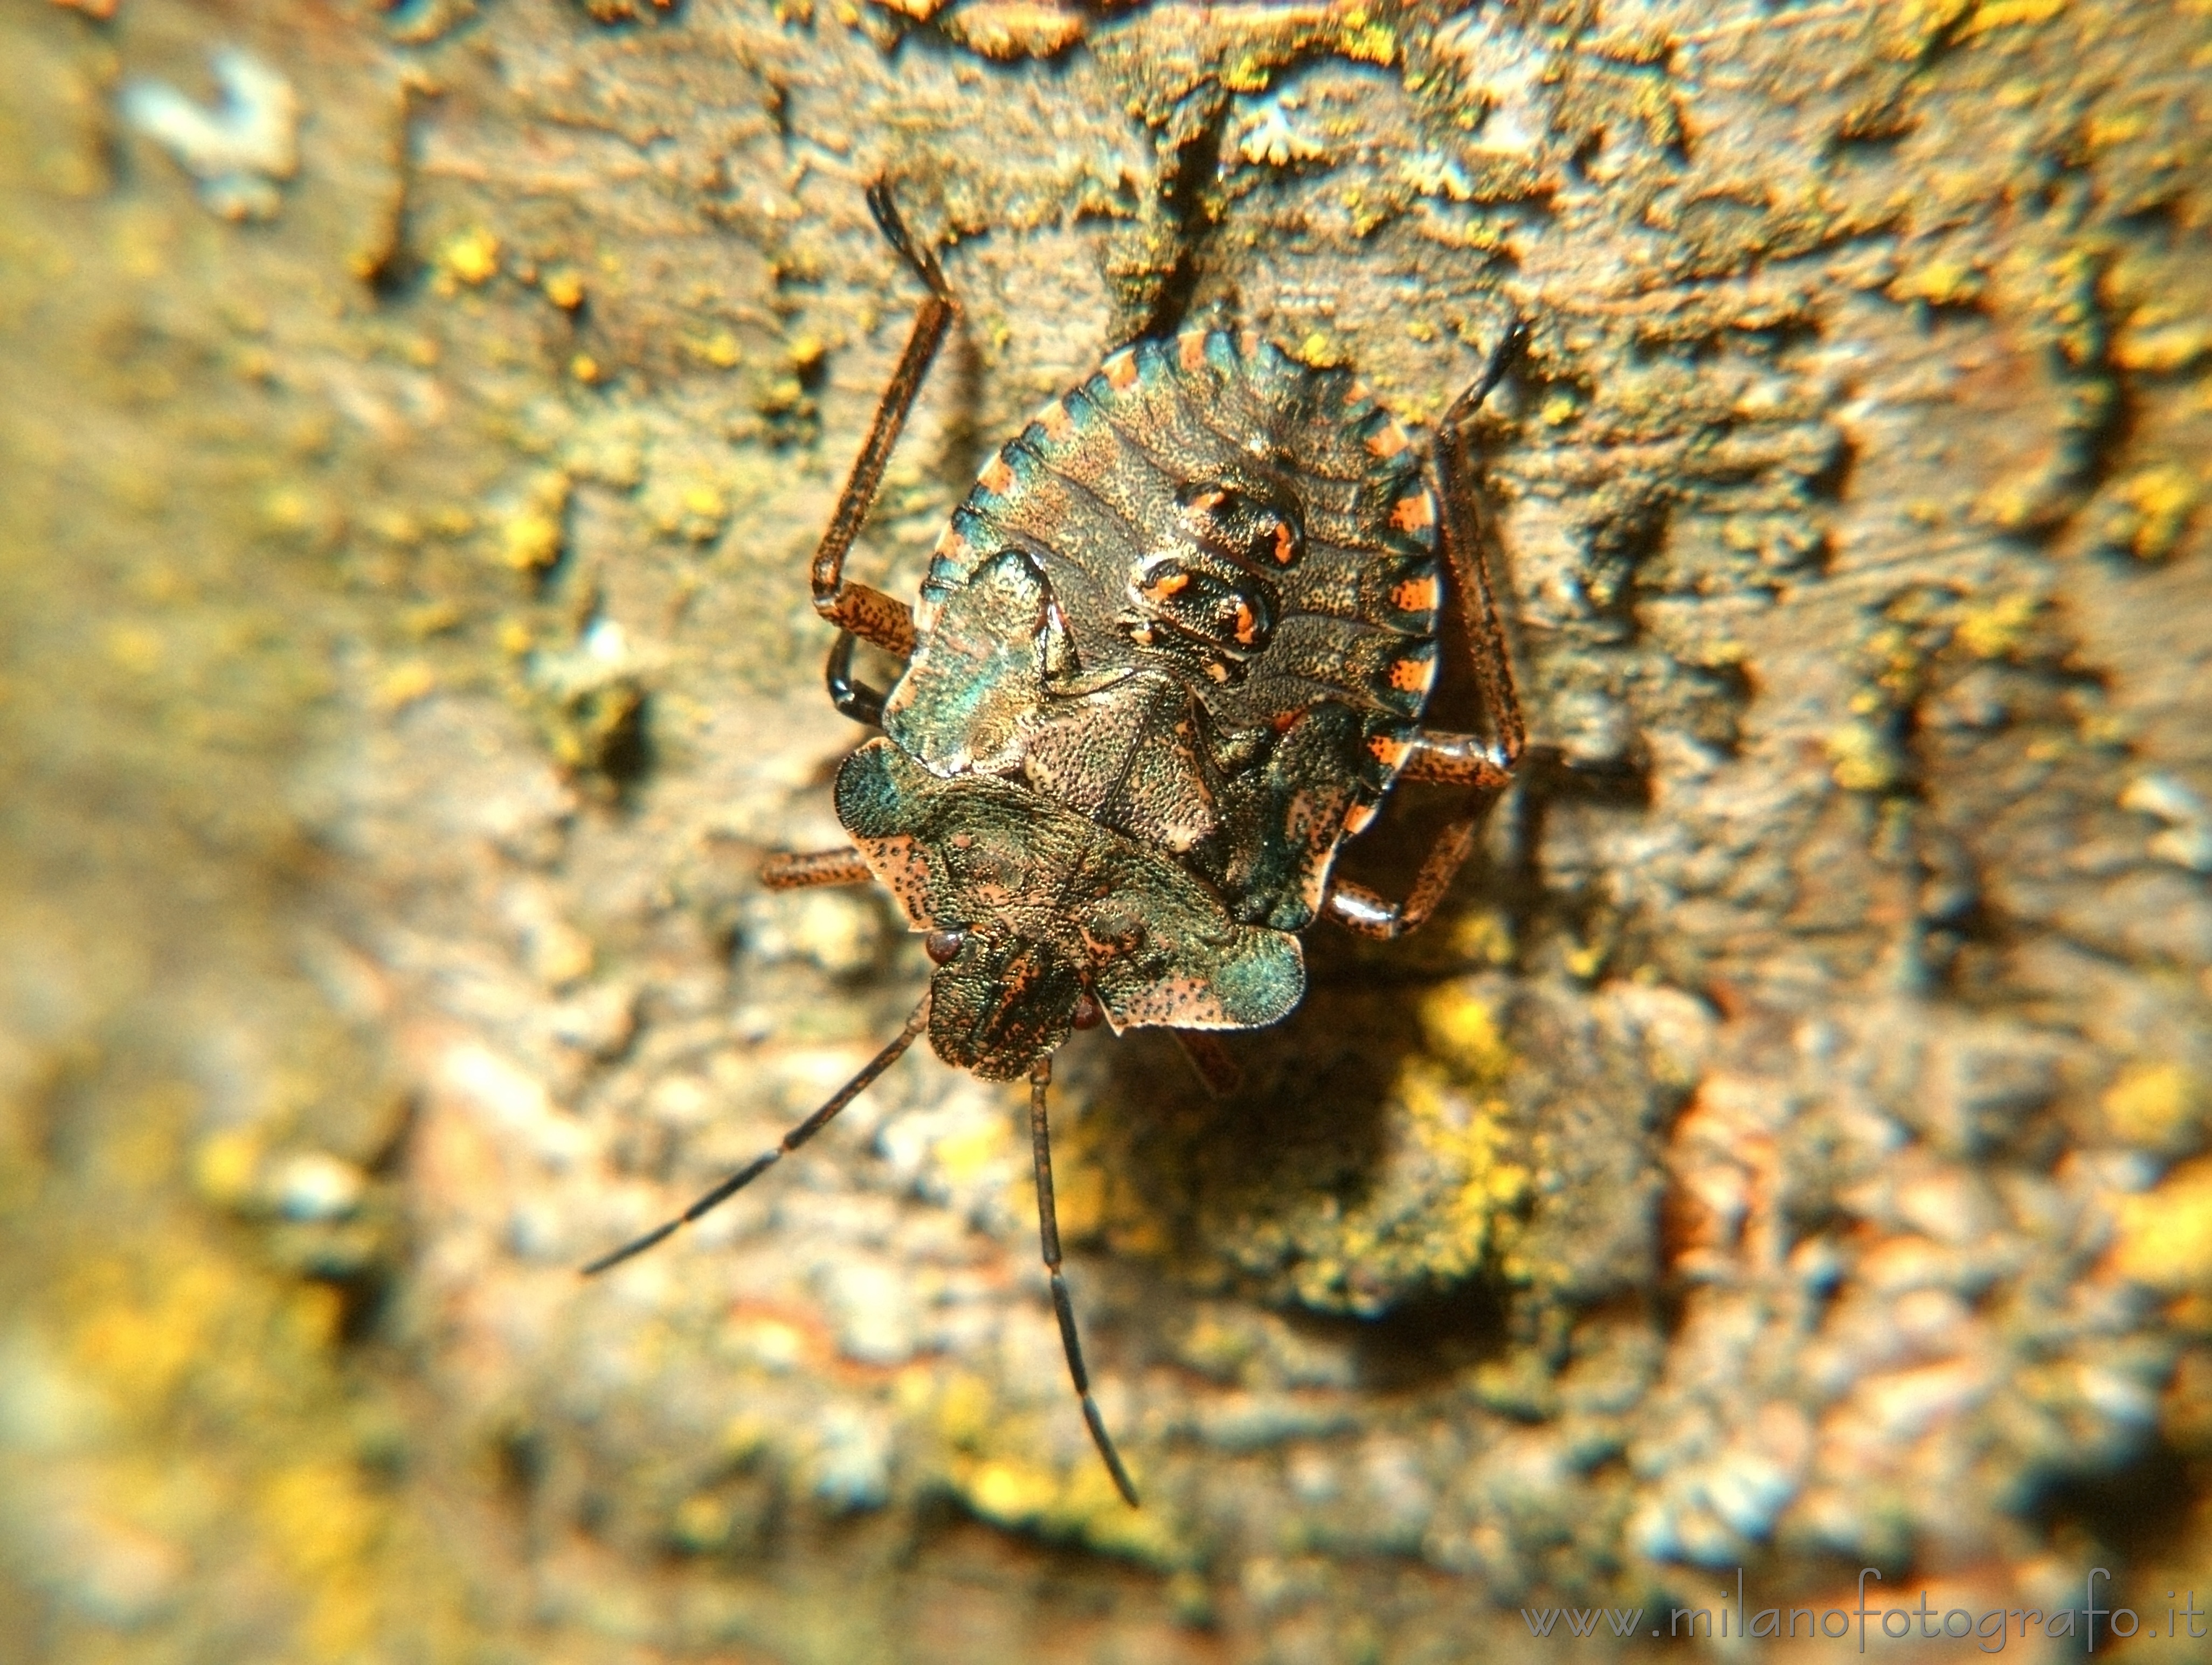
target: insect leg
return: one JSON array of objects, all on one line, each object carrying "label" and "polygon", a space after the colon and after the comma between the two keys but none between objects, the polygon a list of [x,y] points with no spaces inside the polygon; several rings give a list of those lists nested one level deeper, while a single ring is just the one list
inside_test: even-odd
[{"label": "insect leg", "polygon": [[763,887],[772,890],[788,890],[809,887],[865,884],[872,882],[874,875],[855,850],[842,849],[812,852],[784,852],[770,857],[761,867],[759,876]]},{"label": "insect leg", "polygon": [[854,679],[853,663],[858,639],[853,631],[842,629],[825,663],[825,681],[832,704],[839,712],[864,725],[881,727],[885,693]]},{"label": "insect leg", "polygon": [[1218,1037],[1211,1032],[1178,1029],[1170,1031],[1208,1095],[1216,1099],[1225,1098],[1236,1093],[1243,1082],[1243,1071]]},{"label": "insect leg", "polygon": [[1498,340],[1477,380],[1455,400],[1438,427],[1435,455],[1443,512],[1445,551],[1486,713],[1498,736],[1497,764],[1510,774],[1525,746],[1525,729],[1502,621],[1486,556],[1487,529],[1465,452],[1463,427],[1508,371],[1526,344],[1528,326],[1517,319]]},{"label": "insect leg", "polygon": [[1507,755],[1502,743],[1471,735],[1426,730],[1415,732],[1398,778],[1404,781],[1462,785],[1501,791],[1511,783],[1519,759]]},{"label": "insect leg", "polygon": [[724,1202],[811,1138],[880,1076],[907,1050],[926,1026],[930,1002],[926,994],[896,1037],[822,1106],[786,1133],[777,1145],[758,1155],[691,1203],[680,1214],[581,1268],[583,1276],[597,1275],[653,1247]]},{"label": "insect leg", "polygon": [[1071,1377],[1093,1441],[1119,1492],[1131,1507],[1139,1506],[1139,1496],[1110,1438],[1092,1395],[1081,1350],[1071,1296],[1061,1272],[1061,1261],[1052,1174],[1047,1101],[1051,1069],[1049,1057],[1039,1060],[1031,1069],[1031,1129],[1038,1204],[1041,1254],[1049,1275],[1052,1297]]},{"label": "insect leg", "polygon": [[1417,928],[1432,914],[1472,851],[1487,813],[1510,780],[1505,781],[1476,786],[1432,845],[1403,902],[1394,902],[1365,887],[1341,879],[1333,881],[1322,910],[1334,921],[1359,935],[1392,940]]},{"label": "insect leg", "polygon": [[1390,939],[1416,928],[1433,912],[1470,853],[1490,808],[1508,787],[1526,748],[1525,726],[1486,550],[1487,530],[1464,450],[1463,427],[1507,372],[1526,342],[1527,326],[1517,321],[1500,337],[1479,378],[1453,403],[1439,425],[1434,454],[1443,512],[1445,552],[1480,694],[1496,739],[1438,732],[1417,733],[1404,767],[1405,778],[1466,785],[1468,795],[1424,859],[1407,898],[1395,904],[1365,887],[1342,880],[1333,884],[1323,909],[1336,922],[1362,935]]},{"label": "insect leg", "polygon": [[886,180],[879,179],[868,189],[867,201],[878,226],[909,269],[927,286],[909,338],[879,403],[872,424],[814,557],[811,569],[814,604],[820,615],[901,657],[911,652],[915,638],[912,615],[905,603],[876,589],[844,578],[843,564],[876,497],[888,459],[958,306],[933,254],[915,244],[897,211]]}]

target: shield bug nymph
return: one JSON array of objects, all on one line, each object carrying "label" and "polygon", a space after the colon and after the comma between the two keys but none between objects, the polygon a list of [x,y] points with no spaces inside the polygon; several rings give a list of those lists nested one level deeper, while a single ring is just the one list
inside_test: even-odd
[{"label": "shield bug nymph", "polygon": [[[1304,993],[1301,932],[1321,916],[1369,936],[1395,937],[1433,912],[1525,751],[1523,729],[1462,445],[1462,428],[1511,363],[1522,331],[1509,329],[1425,451],[1341,369],[1313,368],[1250,336],[1205,330],[1122,347],[993,457],[940,539],[915,608],[844,575],[844,560],[874,499],[890,454],[958,305],[933,255],[914,241],[880,181],[867,199],[883,233],[927,293],[811,566],[815,607],[841,630],[826,675],[837,708],[884,731],[845,760],[834,793],[852,849],[777,857],[762,872],[770,887],[880,882],[890,888],[937,969],[899,1035],[826,1104],[673,1219],[586,1268],[599,1273],[662,1241],[806,1142],[927,1032],[941,1059],[992,1080],[1028,1079],[1042,1253],[1071,1376],[1095,1444],[1124,1498],[1138,1497],[1092,1397],[1060,1263],[1046,1106],[1053,1053],[1078,1028],[1162,1026],[1177,1032],[1204,1075],[1224,1073],[1211,1032],[1265,1026],[1289,1014]],[[1399,902],[1332,875],[1334,859],[1400,778],[1459,786],[1459,805]],[[1446,589],[1456,597],[1492,736],[1423,728]],[[902,662],[897,681],[880,694],[854,677],[854,641],[864,639]]]}]

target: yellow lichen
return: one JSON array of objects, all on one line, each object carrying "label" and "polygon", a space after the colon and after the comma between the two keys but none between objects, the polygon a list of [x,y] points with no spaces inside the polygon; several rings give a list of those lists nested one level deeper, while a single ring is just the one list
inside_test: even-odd
[{"label": "yellow lichen", "polygon": [[[1107,1210],[1107,1179],[1104,1172],[1091,1161],[1077,1159],[1055,1163],[1055,1209],[1060,1232],[1070,1242],[1080,1242],[1095,1235],[1104,1224]],[[1071,1148],[1071,1155],[1080,1156],[1079,1149]]]},{"label": "yellow lichen", "polygon": [[1015,1456],[994,1455],[975,1462],[956,1464],[951,1478],[957,1492],[979,1517],[1004,1529],[1060,1539],[1075,1539],[1097,1551],[1121,1555],[1159,1567],[1185,1564],[1189,1555],[1164,1510],[1156,1507],[1133,1511],[1126,1506],[1103,1467],[1086,1458],[1065,1474]]},{"label": "yellow lichen", "polygon": [[1221,76],[1222,83],[1231,91],[1249,94],[1264,91],[1269,84],[1273,66],[1268,60],[1255,53],[1245,53],[1224,68]]},{"label": "yellow lichen", "polygon": [[2031,469],[1994,484],[1975,501],[1974,518],[1998,530],[2015,534],[2033,533],[2048,528],[2061,518],[2070,497],[2063,483],[2046,469]]},{"label": "yellow lichen", "polygon": [[1395,34],[1387,25],[1372,19],[1366,8],[1355,6],[1343,13],[1337,48],[1343,55],[1352,59],[1387,66],[1395,61],[1397,51]]},{"label": "yellow lichen", "polygon": [[2113,346],[2113,362],[2121,369],[2136,373],[2172,374],[2188,370],[2212,351],[2212,323],[2195,318],[2156,322],[2137,321],[2119,334]]},{"label": "yellow lichen", "polygon": [[479,227],[457,233],[447,240],[440,250],[439,263],[444,272],[459,283],[472,287],[482,285],[498,273],[501,247],[495,235]]},{"label": "yellow lichen", "polygon": [[2106,150],[2142,136],[2154,129],[2153,112],[2139,106],[2094,112],[2085,125],[2082,137],[2092,150]]},{"label": "yellow lichen", "polygon": [[2173,553],[2199,500],[2200,487],[2191,473],[2176,465],[2147,468],[2115,483],[2112,493],[2115,505],[2107,530],[2107,542],[2148,562],[2162,560]]},{"label": "yellow lichen", "polygon": [[88,1283],[99,1293],[82,1302],[73,1353],[81,1367],[136,1411],[149,1414],[160,1410],[204,1355],[218,1321],[239,1297],[234,1272],[222,1262],[194,1256],[146,1273],[151,1289],[133,1289],[134,1269],[117,1261],[93,1262],[84,1268]]},{"label": "yellow lichen", "polygon": [[1980,659],[1997,659],[2019,651],[2039,608],[2039,598],[2028,594],[2015,594],[2001,598],[1990,606],[1968,612],[1959,622],[1955,636],[1962,646]]},{"label": "yellow lichen", "polygon": [[552,566],[558,559],[564,542],[561,523],[551,515],[535,508],[520,511],[507,520],[501,530],[500,558],[504,564],[519,571],[537,571]]},{"label": "yellow lichen", "polygon": [[2206,1098],[2203,1086],[2178,1063],[2132,1066],[2106,1092],[2101,1102],[2106,1125],[2113,1136],[2130,1145],[2153,1150],[2169,1149],[2191,1139],[2202,1117]]},{"label": "yellow lichen", "polygon": [[400,628],[410,637],[422,640],[445,634],[458,627],[464,617],[461,608],[451,601],[439,600],[404,609],[399,617]]},{"label": "yellow lichen", "polygon": [[371,707],[384,712],[394,712],[428,695],[437,686],[436,672],[427,662],[419,659],[404,661],[385,670],[371,690]]},{"label": "yellow lichen", "polygon": [[2129,1281],[2165,1293],[2212,1293],[2212,1158],[2177,1167],[2158,1187],[2140,1196],[2119,1197],[2115,1207],[2117,1232],[2111,1260],[2114,1271]]},{"label": "yellow lichen", "polygon": [[192,1154],[191,1174],[194,1184],[203,1196],[220,1208],[235,1208],[246,1200],[254,1188],[262,1154],[262,1143],[258,1135],[250,1129],[234,1129],[214,1135],[200,1142]]},{"label": "yellow lichen", "polygon": [[376,1545],[382,1511],[351,1466],[331,1460],[307,1460],[280,1468],[264,1480],[256,1502],[265,1538],[287,1569],[306,1588],[309,1601],[303,1638],[310,1658],[337,1660],[355,1656],[374,1638],[377,1628],[376,1575],[369,1558]]},{"label": "yellow lichen", "polygon": [[1402,1124],[1425,1166],[1451,1179],[1450,1202],[1419,1226],[1416,1243],[1407,1243],[1407,1224],[1388,1213],[1372,1214],[1355,1206],[1332,1233],[1329,1251],[1316,1254],[1300,1269],[1300,1282],[1316,1299],[1338,1295],[1353,1268],[1414,1250],[1427,1277],[1443,1283],[1466,1276],[1489,1260],[1501,1259],[1514,1237],[1512,1212],[1525,1195],[1529,1176],[1526,1167],[1506,1155],[1514,1136],[1505,1124],[1501,1087],[1513,1063],[1489,1003],[1464,984],[1445,984],[1422,1000],[1419,1013],[1428,1050],[1401,1065],[1393,1094],[1403,1109]]},{"label": "yellow lichen", "polygon": [[1917,300],[1934,306],[1957,307],[1971,306],[1981,300],[1987,286],[1986,275],[1972,264],[1962,261],[1936,258],[1901,274],[1888,285],[1885,292],[1893,300]]},{"label": "yellow lichen", "polygon": [[1493,1012],[1486,1002],[1458,985],[1447,984],[1431,992],[1422,1002],[1419,1013],[1424,1033],[1433,1053],[1470,1080],[1488,1085],[1502,1081],[1510,1066],[1511,1056],[1502,1038]]},{"label": "yellow lichen", "polygon": [[502,564],[520,572],[541,572],[558,563],[565,549],[567,512],[571,487],[566,474],[556,469],[538,477],[527,487],[524,501],[507,512],[499,525],[497,555]]},{"label": "yellow lichen", "polygon": [[112,625],[106,633],[105,645],[109,661],[123,670],[139,675],[147,675],[160,668],[165,653],[162,639],[158,631],[144,625],[133,622]]},{"label": "yellow lichen", "polygon": [[964,1489],[969,1505],[985,1519],[1005,1527],[1020,1529],[1039,1524],[1059,1499],[1061,1489],[1056,1476],[1050,1471],[1036,1465],[1000,1459],[979,1464],[968,1478]]},{"label": "yellow lichen", "polygon": [[1051,58],[1078,43],[1085,33],[1086,21],[1081,15],[1032,0],[975,0],[948,17],[942,25],[949,36],[981,56],[1004,62],[1026,58]]},{"label": "yellow lichen", "polygon": [[998,1398],[989,1380],[971,1373],[915,1370],[901,1377],[896,1392],[905,1410],[932,1427],[945,1450],[944,1477],[977,1517],[1007,1530],[1081,1541],[1095,1549],[1130,1557],[1159,1567],[1182,1565],[1189,1559],[1167,1512],[1155,1506],[1139,1513],[1127,1509],[1103,1467],[1085,1452],[1065,1471],[1036,1459],[1039,1429],[1034,1418],[1012,1411]]},{"label": "yellow lichen", "polygon": [[936,1403],[935,1420],[939,1435],[949,1445],[957,1450],[973,1450],[980,1448],[998,1420],[997,1409],[990,1387],[981,1377],[961,1371],[945,1383]]},{"label": "yellow lichen", "polygon": [[573,312],[581,307],[586,297],[586,289],[580,275],[572,269],[560,268],[547,273],[542,281],[541,288],[547,300],[561,310]]},{"label": "yellow lichen", "polygon": [[1564,956],[1564,966],[1571,976],[1585,982],[1594,981],[1597,978],[1611,953],[1612,944],[1605,940],[1596,940],[1576,947]]},{"label": "yellow lichen", "polygon": [[731,518],[733,507],[724,487],[712,476],[699,473],[673,472],[653,480],[645,494],[645,507],[654,532],[664,537],[703,545],[720,538]]},{"label": "yellow lichen", "polygon": [[2065,0],[1980,0],[1960,31],[1960,39],[1970,39],[2004,28],[2039,25],[2053,20],[2064,9]]},{"label": "yellow lichen", "polygon": [[678,1547],[696,1553],[712,1551],[727,1542],[734,1519],[734,1511],[726,1501],[708,1493],[697,1493],[681,1501],[670,1517],[669,1538]]},{"label": "yellow lichen", "polygon": [[946,1181],[956,1186],[967,1186],[981,1178],[1003,1159],[1011,1143],[1010,1135],[1004,1122],[994,1117],[960,1128],[933,1143],[930,1153]]},{"label": "yellow lichen", "polygon": [[[1502,1124],[1504,1100],[1495,1097],[1472,1103],[1458,1081],[1418,1059],[1402,1069],[1397,1086],[1412,1134],[1437,1166],[1461,1176],[1455,1209],[1437,1223],[1443,1227],[1429,1250],[1428,1273],[1439,1281],[1449,1281],[1473,1273],[1502,1245],[1510,1212],[1524,1196],[1529,1176],[1524,1166],[1504,1159],[1508,1133]],[[1346,1259],[1355,1265],[1386,1246],[1371,1230],[1355,1221],[1350,1223],[1343,1240]]]},{"label": "yellow lichen", "polygon": [[689,344],[692,355],[702,362],[720,369],[733,368],[742,361],[742,348],[734,334],[725,330]]},{"label": "yellow lichen", "polygon": [[1895,750],[1886,736],[1867,723],[1855,722],[1840,725],[1827,735],[1826,745],[1832,761],[1832,779],[1846,791],[1883,792],[1897,784],[1903,774]]},{"label": "yellow lichen", "polygon": [[1461,961],[1503,966],[1511,963],[1516,953],[1510,917],[1501,911],[1486,910],[1471,911],[1450,926],[1449,952],[1452,957]]},{"label": "yellow lichen", "polygon": [[786,342],[785,356],[793,373],[803,378],[811,378],[819,371],[826,358],[829,350],[827,343],[818,336],[806,332]]}]

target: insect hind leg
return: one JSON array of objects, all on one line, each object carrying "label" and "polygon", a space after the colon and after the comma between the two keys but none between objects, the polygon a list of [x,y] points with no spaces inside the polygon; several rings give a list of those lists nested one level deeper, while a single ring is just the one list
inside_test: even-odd
[{"label": "insect hind leg", "polygon": [[1471,852],[1490,809],[1511,784],[1527,748],[1526,729],[1486,551],[1488,532],[1464,448],[1463,427],[1507,373],[1526,345],[1528,326],[1517,319],[1500,336],[1476,380],[1455,401],[1437,428],[1434,457],[1443,519],[1444,550],[1478,689],[1495,739],[1425,730],[1414,735],[1402,778],[1463,785],[1468,795],[1429,851],[1404,901],[1394,902],[1364,887],[1342,880],[1333,884],[1323,905],[1330,918],[1360,935],[1392,939],[1418,927],[1434,911]]},{"label": "insect hind leg", "polygon": [[1063,1275],[1052,1173],[1047,1101],[1051,1070],[1049,1057],[1039,1060],[1031,1069],[1031,1128],[1038,1206],[1041,1256],[1049,1277],[1052,1299],[1073,1384],[1079,1396],[1086,1425],[1099,1454],[1121,1497],[1133,1508],[1139,1505],[1139,1495],[1109,1435],[1091,1391],[1083,1356],[1071,1297]]},{"label": "insect hind leg", "polygon": [[1445,552],[1469,654],[1486,716],[1498,737],[1497,763],[1510,776],[1526,745],[1525,726],[1487,554],[1488,530],[1465,450],[1463,428],[1524,350],[1528,331],[1525,323],[1516,319],[1496,342],[1478,378],[1453,403],[1437,430],[1434,455],[1443,522]]}]

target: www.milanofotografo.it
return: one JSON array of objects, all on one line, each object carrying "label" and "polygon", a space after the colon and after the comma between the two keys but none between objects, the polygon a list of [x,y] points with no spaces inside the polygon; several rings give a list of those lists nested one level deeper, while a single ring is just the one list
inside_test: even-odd
[{"label": "www.milanofotografo.it", "polygon": [[1885,1644],[1952,1639],[1987,1653],[2002,1652],[2009,1642],[2067,1640],[2092,1654],[2100,1645],[2132,1638],[2203,1640],[2212,1636],[2212,1612],[2198,1605],[2194,1590],[2170,1590],[2163,1610],[2112,1605],[2109,1570],[2097,1566],[2085,1576],[2082,1605],[2035,1607],[1938,1608],[1923,1588],[1911,1607],[1881,1601],[1880,1571],[1863,1568],[1859,1576],[1857,1601],[1853,1607],[1753,1606],[1747,1598],[1742,1569],[1737,1569],[1736,1600],[1711,1607],[1634,1608],[1576,1607],[1522,1608],[1522,1615],[1533,1636],[1591,1637],[1820,1638],[1855,1647],[1862,1654]]}]

